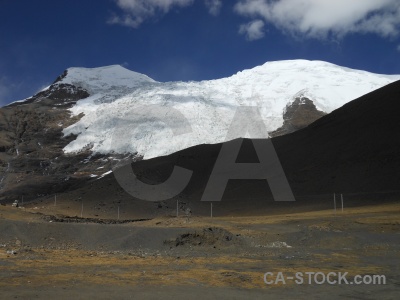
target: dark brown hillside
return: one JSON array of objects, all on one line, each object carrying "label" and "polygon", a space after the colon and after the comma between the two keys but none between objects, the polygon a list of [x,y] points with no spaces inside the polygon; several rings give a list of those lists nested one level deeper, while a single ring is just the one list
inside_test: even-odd
[{"label": "dark brown hillside", "polygon": [[313,123],[305,129],[289,135],[275,138],[273,142],[294,189],[300,194],[315,193],[324,193],[337,191],[344,192],[376,192],[394,190],[400,190],[400,120],[399,116],[400,106],[400,82],[395,82],[351,102],[339,109]]}]

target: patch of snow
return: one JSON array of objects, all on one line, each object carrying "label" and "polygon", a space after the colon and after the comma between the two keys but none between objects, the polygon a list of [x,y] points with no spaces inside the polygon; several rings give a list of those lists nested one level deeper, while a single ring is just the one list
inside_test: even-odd
[{"label": "patch of snow", "polygon": [[28,98],[20,100],[14,101],[6,105],[7,106],[18,103],[23,103],[33,98],[31,97]]},{"label": "patch of snow", "polygon": [[104,173],[100,176],[97,178],[100,179],[112,173],[114,171],[111,170],[109,171],[108,171]]},{"label": "patch of snow", "polygon": [[285,242],[278,241],[270,243],[263,247],[268,248],[292,248],[292,246],[290,246]]}]

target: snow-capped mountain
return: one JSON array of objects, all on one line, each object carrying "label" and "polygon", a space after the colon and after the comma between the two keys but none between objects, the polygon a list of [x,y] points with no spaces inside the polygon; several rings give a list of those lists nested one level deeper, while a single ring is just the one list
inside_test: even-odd
[{"label": "snow-capped mountain", "polygon": [[[296,60],[291,61],[270,62],[250,70],[243,71],[231,77],[216,80],[196,82],[157,82],[144,75],[127,70],[119,66],[112,66],[92,69],[70,68],[57,78],[54,83],[30,98],[13,103],[0,109],[0,201],[9,201],[21,198],[32,199],[74,189],[107,175],[119,160],[128,154],[138,154],[134,159],[157,157],[199,144],[224,142],[236,109],[240,106],[259,106],[267,132],[272,136],[281,135],[295,131],[308,125],[325,114],[362,95],[399,79],[400,75],[380,75],[336,66],[325,62]],[[173,108],[186,118],[185,123],[174,114],[161,108]],[[176,131],[181,134],[174,137]],[[160,118],[169,124],[161,122]],[[146,111],[142,107],[151,109]]]},{"label": "snow-capped mountain", "polygon": [[[53,90],[58,85],[69,85],[86,90],[90,96],[77,102],[70,110],[74,116],[85,114],[78,122],[64,129],[64,135],[74,134],[78,137],[64,148],[67,154],[90,148],[96,153],[137,153],[146,159],[168,154],[194,145],[206,143],[218,143],[224,141],[235,111],[238,106],[258,106],[268,132],[272,132],[282,127],[286,110],[295,100],[305,98],[311,100],[318,111],[329,113],[356,98],[399,79],[400,75],[384,75],[355,70],[320,61],[291,60],[285,61],[270,62],[249,70],[245,70],[227,78],[196,82],[157,82],[144,75],[130,71],[120,66],[112,66],[92,69],[78,68],[71,68],[52,86]],[[172,107],[183,114],[191,126],[191,132],[174,137],[171,129],[154,117],[146,117],[137,113],[142,106],[155,105],[161,107]],[[180,120],[170,120],[174,126],[181,127]],[[116,138],[116,127],[120,136]]]}]

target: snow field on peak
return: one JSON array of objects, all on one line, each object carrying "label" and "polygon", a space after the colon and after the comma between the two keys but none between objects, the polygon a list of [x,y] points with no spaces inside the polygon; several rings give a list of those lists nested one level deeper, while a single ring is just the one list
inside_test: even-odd
[{"label": "snow field on peak", "polygon": [[[68,70],[68,74],[61,82],[75,85],[87,89],[91,96],[78,102],[71,110],[73,115],[85,114],[82,119],[64,130],[64,135],[77,134],[77,138],[63,149],[68,153],[77,152],[88,147],[97,153],[138,153],[146,159],[169,154],[199,144],[224,142],[237,106],[255,106],[259,107],[267,131],[271,132],[282,126],[284,109],[300,94],[312,100],[318,109],[328,113],[354,99],[394,81],[400,77],[396,75],[381,75],[340,67],[329,63],[317,61],[294,60],[290,61],[270,62],[258,67],[240,72],[228,78],[196,82],[157,82],[144,75],[130,71],[118,66],[93,69],[85,69],[73,68]],[[175,136],[170,128],[159,119],[167,118],[170,126],[177,129],[183,126],[182,120],[171,114],[165,115],[165,107],[173,108],[183,114],[190,125],[189,132]],[[140,114],[140,108],[152,105],[152,114],[145,116]]]},{"label": "snow field on peak", "polygon": [[91,94],[104,91],[112,87],[135,87],[141,84],[149,82],[156,82],[152,79],[145,75],[128,70],[118,65],[113,65],[113,66],[94,68],[69,68],[67,71],[67,76],[61,80],[61,83],[70,84],[84,88]]}]

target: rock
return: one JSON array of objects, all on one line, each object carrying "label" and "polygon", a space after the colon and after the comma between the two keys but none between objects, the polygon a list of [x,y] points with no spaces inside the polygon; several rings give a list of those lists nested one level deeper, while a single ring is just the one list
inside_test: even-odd
[{"label": "rock", "polygon": [[[71,116],[69,108],[79,100],[90,96],[86,90],[69,85],[52,85],[49,89],[34,96],[23,102],[19,102],[0,108],[0,129],[2,136],[0,140],[0,177],[1,189],[0,202],[3,203],[24,197],[26,201],[64,191],[80,185],[90,180],[89,175],[101,166],[110,169],[111,162],[100,159],[104,157],[91,155],[90,149],[71,155],[64,155],[63,148],[76,138],[75,136],[63,136],[63,129],[77,122],[82,116]],[[18,207],[18,203],[14,202],[13,206]],[[83,163],[84,159],[88,159],[87,163]]]},{"label": "rock", "polygon": [[294,132],[301,129],[306,127],[313,122],[327,114],[318,110],[314,104],[313,101],[299,94],[291,104],[286,107],[286,111],[284,113],[284,122],[283,126],[279,128],[275,131],[269,133],[271,137],[279,136]]}]

